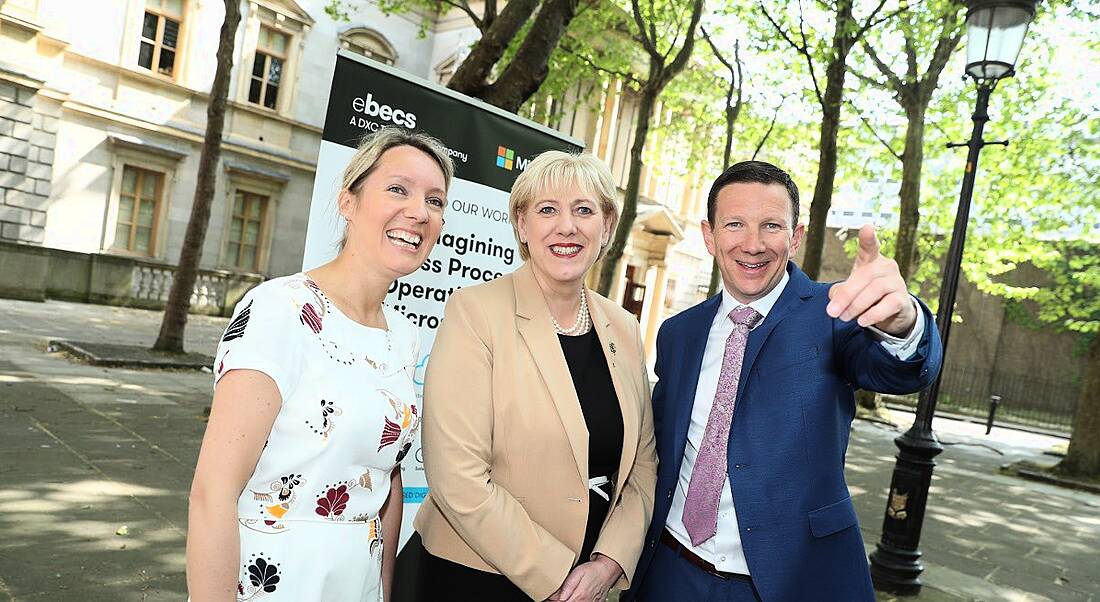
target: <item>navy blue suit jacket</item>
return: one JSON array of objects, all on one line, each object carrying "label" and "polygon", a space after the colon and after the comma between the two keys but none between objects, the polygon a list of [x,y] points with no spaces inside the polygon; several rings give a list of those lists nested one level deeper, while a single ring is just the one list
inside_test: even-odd
[{"label": "navy blue suit jacket", "polygon": [[[828,600],[874,600],[868,565],[857,519],[844,476],[844,460],[855,409],[854,388],[897,394],[916,392],[932,383],[941,366],[942,348],[934,320],[922,303],[926,328],[914,357],[901,361],[887,351],[873,334],[854,323],[828,317],[826,310],[829,285],[811,281],[796,265],[787,263],[790,280],[766,319],[749,334],[730,433],[728,470],[743,547],[753,581],[763,601]],[[634,581],[636,590],[652,575],[647,571],[667,519],[682,460],[707,336],[721,301],[720,294],[665,321],[658,333],[656,371],[659,378],[652,397],[659,464],[654,515]]]}]

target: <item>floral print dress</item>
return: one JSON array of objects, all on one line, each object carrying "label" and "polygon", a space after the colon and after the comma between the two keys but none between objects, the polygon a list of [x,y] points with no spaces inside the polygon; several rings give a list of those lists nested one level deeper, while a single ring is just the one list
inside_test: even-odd
[{"label": "floral print dress", "polygon": [[387,307],[384,311],[389,330],[365,327],[342,314],[307,276],[300,274],[271,280],[256,287],[241,300],[218,348],[214,366],[215,382],[233,369],[257,370],[271,377],[282,395],[282,404],[255,469],[238,501],[240,553],[238,600],[294,600],[382,601],[381,572],[383,537],[379,513],[390,492],[390,474],[410,448],[420,420],[412,378],[419,352],[418,330],[407,319]]}]

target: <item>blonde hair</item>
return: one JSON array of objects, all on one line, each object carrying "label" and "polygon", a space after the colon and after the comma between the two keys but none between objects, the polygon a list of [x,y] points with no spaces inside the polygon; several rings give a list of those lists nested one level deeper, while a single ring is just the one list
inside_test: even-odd
[{"label": "blonde hair", "polygon": [[[559,191],[574,185],[586,194],[593,196],[605,217],[611,220],[610,228],[613,234],[619,218],[619,208],[616,188],[612,174],[604,162],[590,154],[573,154],[552,150],[542,153],[530,162],[524,171],[515,181],[509,197],[509,217],[518,246],[521,258],[525,261],[530,258],[529,250],[519,237],[519,215],[527,210],[531,203],[549,191]],[[603,256],[608,244],[603,244],[599,257]]]},{"label": "blonde hair", "polygon": [[[363,182],[376,168],[379,160],[386,151],[399,146],[410,146],[423,152],[433,159],[443,172],[445,182],[444,193],[448,189],[454,174],[454,167],[446,147],[437,139],[424,133],[414,132],[391,126],[386,126],[364,137],[343,173],[341,191],[345,190],[357,197]],[[347,240],[347,230],[346,225],[338,248],[343,249]]]}]

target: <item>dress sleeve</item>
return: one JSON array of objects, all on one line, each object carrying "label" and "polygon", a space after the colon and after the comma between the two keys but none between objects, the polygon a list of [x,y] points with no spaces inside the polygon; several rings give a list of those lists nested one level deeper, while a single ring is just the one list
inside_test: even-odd
[{"label": "dress sleeve", "polygon": [[297,383],[301,370],[300,361],[300,343],[294,339],[303,327],[297,318],[300,312],[290,297],[262,285],[247,293],[237,305],[218,346],[214,368],[215,385],[228,372],[238,369],[254,370],[269,376],[277,386],[284,402],[288,399]]}]

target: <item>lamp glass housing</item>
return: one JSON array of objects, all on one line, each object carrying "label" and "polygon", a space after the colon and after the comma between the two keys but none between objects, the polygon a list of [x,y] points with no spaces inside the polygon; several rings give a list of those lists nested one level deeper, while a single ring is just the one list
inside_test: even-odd
[{"label": "lamp glass housing", "polygon": [[1012,75],[1029,26],[1034,14],[1034,4],[1029,2],[994,2],[973,2],[967,17],[967,60],[966,73],[978,80],[995,80]]}]

